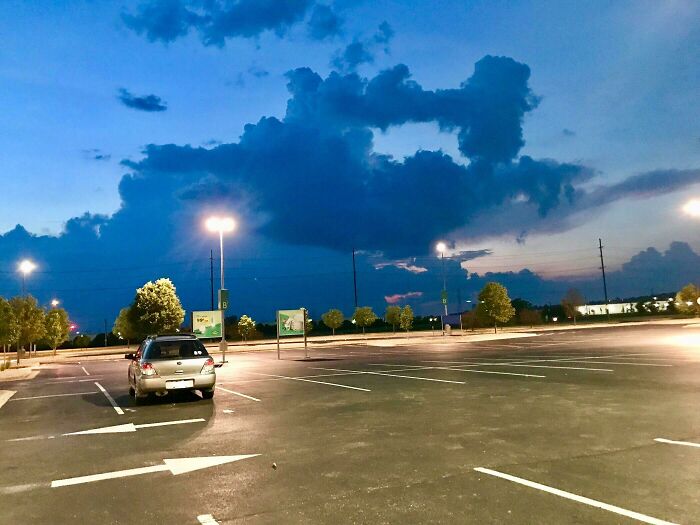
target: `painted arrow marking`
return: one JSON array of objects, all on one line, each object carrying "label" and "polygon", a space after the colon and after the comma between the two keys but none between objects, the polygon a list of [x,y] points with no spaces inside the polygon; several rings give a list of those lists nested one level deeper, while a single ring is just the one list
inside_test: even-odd
[{"label": "painted arrow marking", "polygon": [[170,471],[173,475],[177,475],[238,461],[258,456],[261,454],[250,454],[246,455],[222,456],[167,459],[162,460],[165,464],[104,473],[52,481],[50,486],[53,488],[75,485],[110,479],[133,476],[165,471]]},{"label": "painted arrow marking", "polygon": [[105,434],[112,433],[119,433],[136,432],[137,429],[184,424],[201,422],[205,422],[206,420],[202,418],[179,420],[136,425],[132,423],[118,425],[87,430],[63,434],[64,436],[75,435]]}]

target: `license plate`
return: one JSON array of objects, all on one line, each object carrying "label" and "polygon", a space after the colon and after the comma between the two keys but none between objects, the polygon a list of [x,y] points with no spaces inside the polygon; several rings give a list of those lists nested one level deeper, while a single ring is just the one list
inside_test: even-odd
[{"label": "license plate", "polygon": [[166,381],[166,389],[170,390],[171,389],[178,389],[193,388],[194,384],[194,380],[180,380],[176,381]]}]

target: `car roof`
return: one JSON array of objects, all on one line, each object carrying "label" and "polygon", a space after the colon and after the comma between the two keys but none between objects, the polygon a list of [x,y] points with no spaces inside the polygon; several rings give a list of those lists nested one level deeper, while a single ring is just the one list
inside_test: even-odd
[{"label": "car roof", "polygon": [[193,334],[183,334],[177,333],[179,334],[161,334],[148,336],[148,339],[161,341],[182,340],[187,340],[196,339],[196,336]]}]

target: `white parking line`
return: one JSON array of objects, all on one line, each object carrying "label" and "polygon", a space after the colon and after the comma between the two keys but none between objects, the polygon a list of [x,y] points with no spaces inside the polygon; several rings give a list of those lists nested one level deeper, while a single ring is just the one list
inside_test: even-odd
[{"label": "white parking line", "polygon": [[[611,365],[641,366],[658,367],[672,367],[675,365],[668,364],[646,363],[621,362],[601,361],[596,361],[596,363]],[[563,360],[550,360],[553,361],[564,361],[574,363],[586,363],[589,361],[582,360],[567,359]]]},{"label": "white parking line", "polygon": [[526,486],[546,492],[571,500],[605,510],[637,520],[646,523],[654,525],[677,525],[677,524],[652,517],[595,500],[541,484],[486,468],[479,467],[474,469],[475,471],[511,481]]},{"label": "white parking line", "polygon": [[260,402],[261,400],[257,398],[238,392],[227,389],[218,385],[215,386],[217,387],[215,387],[228,393],[236,395],[253,401]]},{"label": "white parking line", "polygon": [[613,372],[613,369],[607,369],[583,367],[549,366],[551,365],[534,365],[511,363],[473,363],[469,362],[447,361],[425,360],[426,363],[435,363],[458,364],[462,366],[494,366],[517,367],[540,368],[559,369],[580,370],[594,371]]},{"label": "white parking line", "polygon": [[81,367],[83,371],[86,375],[90,376],[90,373],[86,370],[84,366]]},{"label": "white parking line", "polygon": [[100,393],[96,391],[91,391],[89,392],[68,393],[60,394],[46,395],[36,396],[24,397],[14,398],[9,401],[27,400],[36,399],[48,398],[68,396],[84,395],[95,394]]},{"label": "white parking line", "polygon": [[683,441],[676,441],[663,438],[655,438],[654,441],[662,443],[678,445],[693,447],[700,448],[700,443],[696,443]]},{"label": "white parking line", "polygon": [[207,514],[205,515],[201,515],[197,516],[197,519],[201,525],[219,525],[219,523],[211,514]]},{"label": "white parking line", "polygon": [[[456,381],[439,379],[399,375],[382,372],[361,371],[362,374],[376,375],[419,380],[445,383],[462,384],[467,384],[462,381]],[[358,371],[340,369],[328,368],[323,368],[319,367],[313,369],[334,371],[341,372],[356,372]]]},{"label": "white parking line", "polygon": [[[411,365],[394,365],[388,364],[382,365],[374,364],[370,364],[370,366],[376,366],[409,367],[399,371],[422,370],[442,370],[459,371],[473,373],[491,374],[538,378],[544,378],[547,376],[539,375],[507,372],[503,372],[479,370],[467,369],[456,367],[423,366]],[[473,365],[464,365],[468,367]]]},{"label": "white parking line", "polygon": [[315,383],[322,384],[330,386],[334,386],[342,388],[357,390],[361,391],[370,392],[371,390],[363,388],[333,383],[328,382],[318,381],[307,379],[299,377],[291,377],[271,374],[267,374],[256,372],[251,372],[251,373],[284,379]]},{"label": "white parking line", "polygon": [[94,383],[105,396],[113,407],[116,412],[120,415],[124,415],[124,411],[119,407],[113,398],[101,384],[97,382]]}]

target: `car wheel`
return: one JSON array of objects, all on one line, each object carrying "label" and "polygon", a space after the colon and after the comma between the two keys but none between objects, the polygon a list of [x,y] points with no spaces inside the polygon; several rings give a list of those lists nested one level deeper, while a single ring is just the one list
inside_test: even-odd
[{"label": "car wheel", "polygon": [[214,396],[214,389],[209,389],[211,390],[202,390],[201,392],[203,400],[204,399],[212,399]]}]

